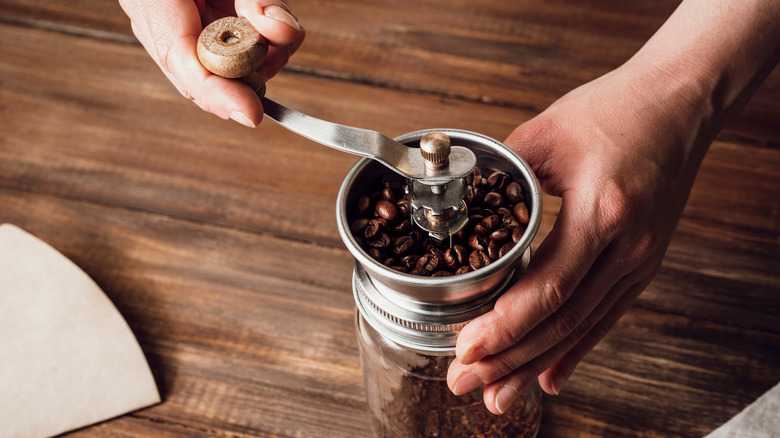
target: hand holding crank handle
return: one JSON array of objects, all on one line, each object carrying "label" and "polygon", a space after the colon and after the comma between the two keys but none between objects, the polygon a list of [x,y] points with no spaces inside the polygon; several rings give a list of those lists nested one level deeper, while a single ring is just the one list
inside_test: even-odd
[{"label": "hand holding crank handle", "polygon": [[286,128],[314,141],[338,150],[376,160],[407,178],[423,180],[429,183],[442,183],[467,176],[476,165],[476,155],[466,147],[451,146],[449,154],[449,165],[436,169],[427,166],[418,149],[407,147],[378,132],[364,129],[341,125],[314,118],[284,106],[265,97],[265,85],[256,73],[257,68],[261,65],[267,52],[267,47],[262,36],[246,19],[237,17],[226,17],[210,24],[202,32],[198,40],[197,54],[204,67],[213,73],[228,78],[237,78],[248,84],[261,98],[265,114]]}]

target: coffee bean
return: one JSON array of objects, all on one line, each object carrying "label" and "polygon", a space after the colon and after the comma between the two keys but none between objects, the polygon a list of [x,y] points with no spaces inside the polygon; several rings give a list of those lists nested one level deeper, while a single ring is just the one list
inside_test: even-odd
[{"label": "coffee bean", "polygon": [[359,216],[367,216],[370,214],[372,205],[371,201],[369,197],[364,195],[359,197],[357,202],[356,213]]},{"label": "coffee bean", "polygon": [[454,274],[453,273],[448,271],[442,270],[438,271],[437,271],[432,274],[431,277],[444,277],[451,276]]},{"label": "coffee bean", "polygon": [[399,199],[396,203],[398,210],[399,215],[406,217],[410,216],[411,208],[411,203],[408,195],[405,195]]},{"label": "coffee bean", "polygon": [[518,227],[512,229],[512,233],[511,235],[512,239],[512,242],[516,244],[520,241],[525,231],[526,230],[522,227],[518,226]]},{"label": "coffee bean", "polygon": [[383,256],[381,250],[377,248],[369,248],[367,252],[368,252],[369,256],[378,261],[382,261]]},{"label": "coffee bean", "polygon": [[479,235],[485,235],[489,233],[494,230],[498,226],[500,221],[497,215],[492,215],[484,218],[479,224],[474,227],[474,232]]},{"label": "coffee bean", "polygon": [[489,256],[486,252],[481,250],[477,250],[472,252],[469,257],[469,265],[473,270],[477,270],[490,264],[491,260]]},{"label": "coffee bean", "polygon": [[366,244],[374,248],[382,249],[386,248],[390,245],[391,241],[390,237],[386,233],[380,232],[374,238],[366,240]]},{"label": "coffee bean", "polygon": [[444,259],[445,263],[450,269],[454,270],[461,266],[457,259],[457,255],[453,248],[448,248],[445,253]]},{"label": "coffee bean", "polygon": [[403,265],[409,269],[416,267],[418,260],[419,262],[420,256],[418,255],[407,255],[399,259],[399,264]]},{"label": "coffee bean", "polygon": [[420,257],[417,263],[417,268],[423,268],[430,272],[436,271],[439,268],[440,260],[435,254],[427,253]]},{"label": "coffee bean", "polygon": [[468,253],[465,247],[456,243],[452,248],[447,249],[444,255],[444,259],[447,266],[454,270],[463,265],[467,264],[468,258]]},{"label": "coffee bean", "polygon": [[409,236],[401,236],[396,238],[392,246],[392,250],[394,254],[399,255],[403,255],[409,252],[413,248],[414,244],[413,239]]},{"label": "coffee bean", "polygon": [[501,226],[508,229],[512,229],[520,226],[519,222],[515,219],[513,215],[511,213],[506,215],[502,216],[501,221]]},{"label": "coffee bean", "polygon": [[500,207],[504,202],[504,197],[499,193],[494,191],[486,194],[484,198],[483,203],[486,207],[493,209]]},{"label": "coffee bean", "polygon": [[395,194],[394,190],[389,187],[386,187],[386,188],[382,190],[381,197],[384,200],[394,203],[398,200]]},{"label": "coffee bean", "polygon": [[511,231],[506,228],[499,228],[490,233],[489,237],[491,241],[503,242],[511,237]]},{"label": "coffee bean", "polygon": [[410,219],[405,219],[403,220],[393,227],[394,231],[399,234],[408,234],[411,230],[412,228]]},{"label": "coffee bean", "polygon": [[529,222],[529,212],[526,205],[522,201],[521,203],[516,204],[513,210],[514,215],[520,224],[527,225]]},{"label": "coffee bean", "polygon": [[468,250],[462,245],[458,244],[454,244],[452,248],[455,252],[457,256],[457,260],[459,264],[464,265],[466,265],[468,261]]},{"label": "coffee bean", "polygon": [[353,234],[362,234],[366,228],[369,222],[369,218],[358,218],[351,224],[350,228]]},{"label": "coffee bean", "polygon": [[395,220],[398,215],[398,208],[394,203],[384,199],[380,199],[376,204],[375,209],[376,213],[382,218],[386,220],[391,222]]},{"label": "coffee bean", "polygon": [[524,200],[523,190],[521,185],[516,182],[510,182],[503,191],[508,202],[512,204],[516,204]]},{"label": "coffee bean", "polygon": [[515,242],[510,241],[502,246],[499,251],[498,256],[500,258],[507,254],[515,245]]},{"label": "coffee bean", "polygon": [[364,231],[364,235],[367,239],[371,239],[377,236],[383,230],[387,229],[388,224],[386,220],[382,218],[374,218],[369,221]]},{"label": "coffee bean", "polygon": [[503,246],[502,242],[495,240],[491,240],[488,245],[488,251],[487,251],[489,258],[490,256],[491,261],[496,261],[499,257],[499,252],[502,246]]},{"label": "coffee bean", "polygon": [[462,266],[456,270],[454,274],[457,275],[459,275],[467,273],[471,271],[472,269],[467,265],[463,266]]},{"label": "coffee bean", "polygon": [[470,249],[475,250],[486,250],[486,244],[484,239],[481,235],[474,234],[469,237],[467,244]]},{"label": "coffee bean", "polygon": [[427,251],[432,254],[436,256],[438,259],[443,261],[445,257],[444,252],[437,245],[433,243],[429,243],[427,247]]},{"label": "coffee bean", "polygon": [[409,268],[405,266],[392,265],[394,266],[390,266],[390,268],[400,272],[407,273],[409,272]]},{"label": "coffee bean", "polygon": [[391,257],[388,258],[386,258],[383,263],[385,266],[390,267],[395,264],[395,260]]},{"label": "coffee bean", "polygon": [[409,271],[409,274],[419,276],[430,276],[431,272],[431,271],[421,267],[415,267]]},{"label": "coffee bean", "polygon": [[512,210],[510,208],[502,206],[496,209],[496,214],[500,217],[501,217],[512,214]]},{"label": "coffee bean", "polygon": [[484,218],[485,217],[480,214],[473,214],[468,217],[468,220],[466,225],[464,226],[471,228],[476,225],[480,223]]},{"label": "coffee bean", "polygon": [[510,176],[506,173],[501,171],[496,171],[491,174],[488,178],[488,184],[492,189],[499,190],[504,188],[510,180]]}]

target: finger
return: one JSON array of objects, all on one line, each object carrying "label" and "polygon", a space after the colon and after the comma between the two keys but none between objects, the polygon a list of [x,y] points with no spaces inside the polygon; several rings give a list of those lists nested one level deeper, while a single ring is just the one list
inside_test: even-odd
[{"label": "finger", "polygon": [[[573,337],[557,345],[532,361],[514,371],[513,373],[501,379],[486,385],[483,394],[483,399],[488,410],[495,414],[503,414],[518,400],[520,396],[544,371],[570,351],[581,341],[585,342],[583,346],[599,342],[625,311],[617,308],[613,316],[611,311],[589,332],[589,336],[580,340]],[[549,382],[545,380],[543,388],[548,394],[556,394],[560,392],[559,382]],[[626,302],[626,309],[637,296],[629,293],[622,302]]]},{"label": "finger", "polygon": [[301,28],[300,38],[293,43],[292,45],[284,47],[276,46],[269,46],[268,50],[268,54],[265,61],[261,65],[258,70],[258,73],[263,80],[267,81],[276,75],[288,62],[291,56],[299,49],[303,42],[305,37],[305,29]]},{"label": "finger", "polygon": [[466,325],[459,335],[456,346],[456,356],[463,364],[471,364],[489,355],[497,354],[513,345],[541,322],[554,313],[567,301],[612,237],[611,233],[605,233],[594,224],[599,222],[600,208],[597,196],[583,196],[576,192],[563,193],[562,208],[553,228],[532,259],[525,275],[498,300],[493,310]]},{"label": "finger", "polygon": [[144,47],[166,76],[182,95],[194,101],[202,108],[224,119],[230,118],[250,127],[256,126],[262,118],[262,107],[259,99],[249,87],[239,81],[230,80],[213,75],[200,64],[196,52],[197,39],[202,29],[198,5],[190,1],[182,0],[167,2],[142,3],[125,0],[123,6],[131,19],[134,32]]},{"label": "finger", "polygon": [[[614,251],[607,251],[599,260],[569,301],[557,312],[535,328],[525,337],[511,347],[497,354],[488,356],[477,362],[469,364],[458,362],[447,372],[453,374],[450,378],[453,383],[453,392],[460,394],[471,391],[484,383],[489,384],[509,375],[554,347],[564,342],[572,345],[587,335],[595,324],[599,322],[629,286],[634,283],[639,272],[634,272],[615,282],[610,275],[604,275],[604,271],[616,263]],[[461,374],[477,376],[464,380]]]},{"label": "finger", "polygon": [[238,16],[247,18],[254,27],[268,40],[270,45],[279,47],[293,45],[301,36],[301,28],[296,17],[291,12],[285,1],[276,0],[236,0],[235,4],[236,12]]},{"label": "finger", "polygon": [[236,7],[237,14],[248,19],[252,24],[269,42],[269,47],[265,60],[258,70],[258,74],[263,81],[267,81],[278,73],[288,62],[293,53],[300,47],[305,37],[305,31],[299,24],[296,17],[292,14],[284,1],[276,0],[236,0]]},{"label": "finger", "polygon": [[538,381],[543,390],[549,394],[558,395],[578,364],[606,335],[616,323],[627,311],[646,287],[644,283],[634,285],[622,296],[605,317],[579,342],[552,365],[538,376]]}]

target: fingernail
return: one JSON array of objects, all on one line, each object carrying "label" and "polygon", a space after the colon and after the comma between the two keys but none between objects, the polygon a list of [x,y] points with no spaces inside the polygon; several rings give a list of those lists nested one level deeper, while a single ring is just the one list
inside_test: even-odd
[{"label": "fingernail", "polygon": [[477,375],[470,372],[464,372],[457,380],[455,384],[453,389],[453,393],[458,396],[468,393],[482,385],[482,381]]},{"label": "fingernail", "polygon": [[485,351],[481,348],[477,346],[472,348],[468,350],[466,354],[461,361],[462,364],[467,365],[477,362],[483,358],[487,355]]},{"label": "fingernail", "polygon": [[284,9],[280,7],[275,5],[264,7],[263,11],[263,15],[284,23],[288,25],[297,31],[300,31],[300,26],[294,16]]},{"label": "fingernail", "polygon": [[232,111],[229,118],[243,125],[251,128],[255,128],[256,126],[247,116],[242,113],[238,111]]},{"label": "fingernail", "polygon": [[556,375],[551,381],[552,390],[554,394],[555,395],[559,395],[560,392],[563,386],[566,382],[567,380],[566,376],[562,375]]},{"label": "fingernail", "polygon": [[496,395],[495,402],[496,410],[501,414],[505,413],[508,408],[512,405],[518,396],[517,390],[511,386],[505,385],[498,390]]}]

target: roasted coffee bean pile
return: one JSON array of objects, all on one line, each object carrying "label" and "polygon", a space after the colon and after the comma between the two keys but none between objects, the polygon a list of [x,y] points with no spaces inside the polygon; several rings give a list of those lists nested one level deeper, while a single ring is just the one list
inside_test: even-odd
[{"label": "roasted coffee bean pile", "polygon": [[360,196],[355,207],[355,219],[351,225],[352,234],[364,250],[378,262],[398,271],[414,275],[435,277],[461,274],[482,268],[497,260],[511,250],[524,234],[529,220],[529,212],[524,201],[523,188],[508,174],[501,171],[484,172],[477,167],[468,179],[469,186],[465,200],[468,207],[468,223],[459,231],[453,235],[451,245],[443,248],[424,231],[412,225],[410,196],[406,191],[406,180],[394,174],[385,175],[381,180],[383,185],[369,195]]}]

